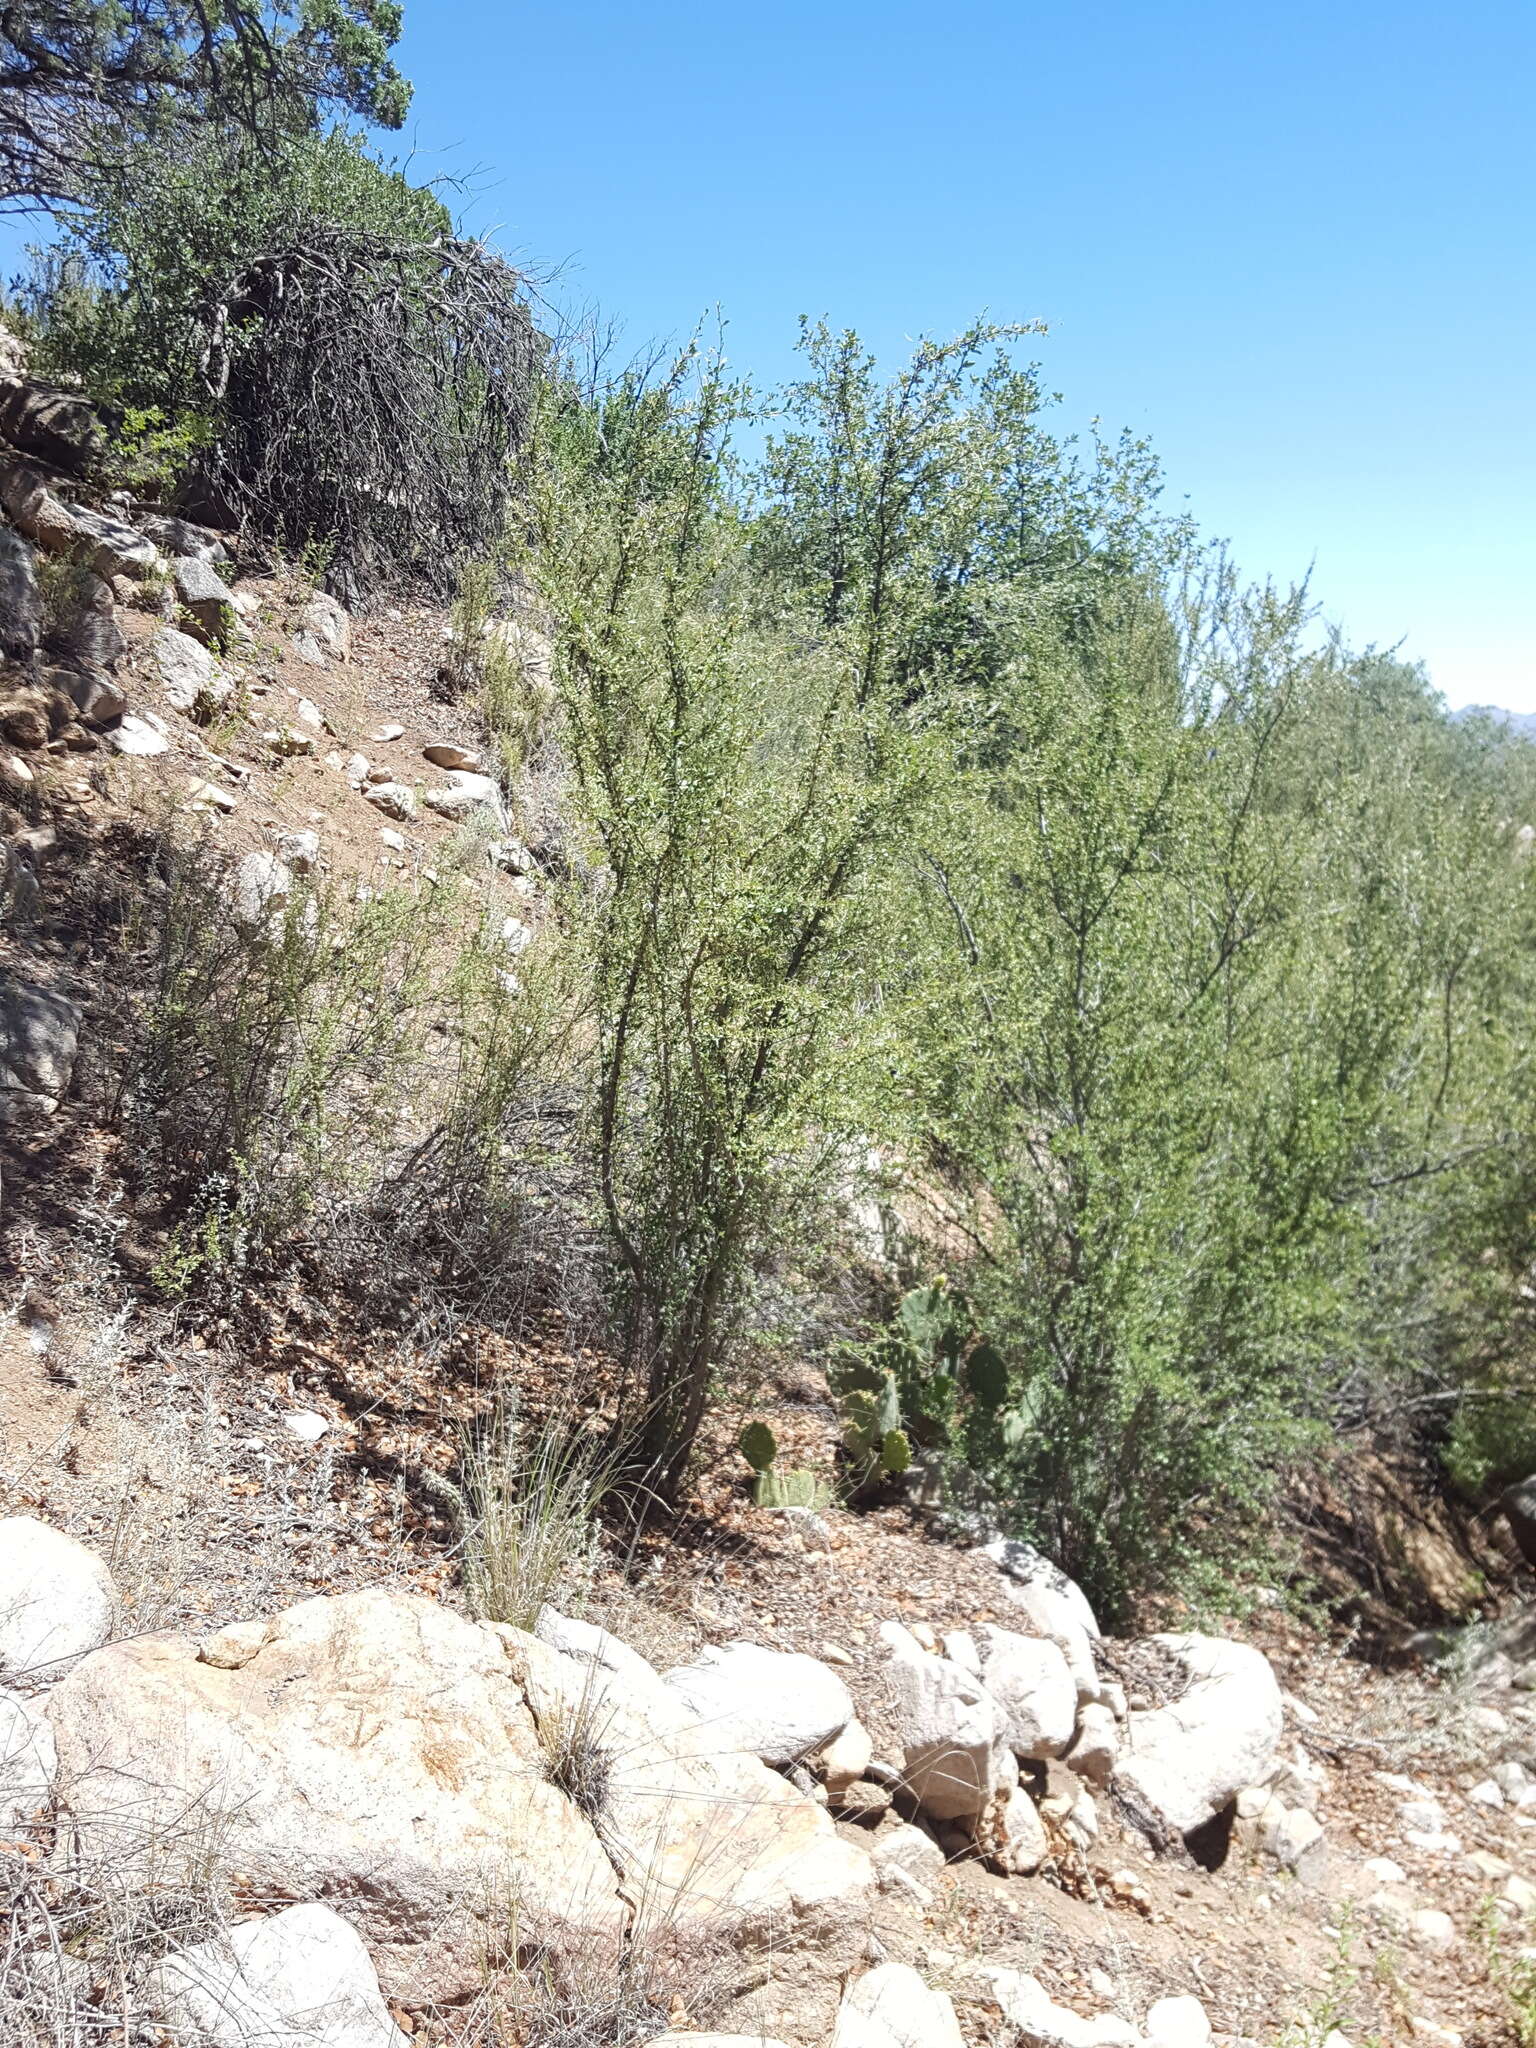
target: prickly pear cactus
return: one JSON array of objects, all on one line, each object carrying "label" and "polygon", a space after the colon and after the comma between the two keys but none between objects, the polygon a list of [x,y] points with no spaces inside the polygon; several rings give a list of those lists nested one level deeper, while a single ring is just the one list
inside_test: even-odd
[{"label": "prickly pear cactus", "polygon": [[745,1426],[738,1440],[738,1448],[748,1464],[760,1475],[765,1475],[777,1457],[777,1443],[773,1430],[764,1422],[756,1419]]}]

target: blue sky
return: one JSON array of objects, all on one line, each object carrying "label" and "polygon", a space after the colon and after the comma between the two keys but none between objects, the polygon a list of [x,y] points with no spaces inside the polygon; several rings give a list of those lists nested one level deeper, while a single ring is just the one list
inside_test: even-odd
[{"label": "blue sky", "polygon": [[916,334],[953,332],[976,314],[1050,323],[1039,353],[1071,426],[1091,418],[1150,434],[1163,456],[1170,491],[1255,574],[1313,574],[1314,591],[1355,642],[1402,643],[1451,699],[1536,708],[1536,453],[1530,378],[1536,317],[1536,3],[1378,6],[1373,0],[1079,5],[979,0],[743,4],[407,0],[402,62],[417,88],[406,136],[418,174],[483,167],[470,217],[534,265],[561,266],[566,297],[597,300],[636,347],[723,308],[732,360],[766,384],[788,372],[798,314],[826,314],[893,359]]},{"label": "blue sky", "polygon": [[1536,322],[1536,6],[1521,4],[1142,4],[1059,5],[790,0],[777,6],[408,0],[402,63],[417,85],[409,133],[420,168],[485,166],[473,216],[533,263],[565,265],[565,293],[597,299],[635,345],[724,308],[732,360],[765,382],[784,374],[801,311],[857,327],[883,355],[975,315],[1050,322],[1039,352],[1068,417],[1149,432],[1164,456],[1170,490],[1254,572],[1290,576],[1314,564],[1314,590],[1355,641],[1402,642],[1452,700],[1536,708],[1536,439],[1530,392]]}]

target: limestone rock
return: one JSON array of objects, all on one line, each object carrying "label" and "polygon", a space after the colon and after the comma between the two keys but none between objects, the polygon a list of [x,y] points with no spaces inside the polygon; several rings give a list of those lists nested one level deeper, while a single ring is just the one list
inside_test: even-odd
[{"label": "limestone rock", "polygon": [[864,1973],[848,1987],[839,2010],[832,2040],[832,2048],[965,2048],[952,2003],[947,1995],[928,1986],[915,1970],[899,1963],[886,1963]]},{"label": "limestone rock", "polygon": [[115,1590],[105,1563],[63,1531],[27,1517],[0,1519],[0,1677],[7,1683],[33,1685],[60,1677],[72,1661],[98,1648],[110,1635],[116,1612]]},{"label": "limestone rock", "polygon": [[159,629],[148,642],[147,657],[164,688],[165,701],[174,709],[185,714],[207,718],[224,705],[233,693],[234,685],[210,650],[187,633],[169,626]]},{"label": "limestone rock", "polygon": [[500,822],[505,822],[500,788],[493,777],[460,769],[450,770],[447,787],[426,791],[423,800],[428,808],[455,821],[463,820],[482,810],[490,813]]},{"label": "limestone rock", "polygon": [[596,1748],[603,1762],[602,1834],[643,1938],[685,1954],[701,1940],[727,1942],[741,1953],[812,1947],[845,1964],[863,1949],[874,1873],[867,1851],[842,1836],[826,1812],[751,1755],[721,1748],[716,1731],[697,1717],[674,1688],[644,1667],[644,1676],[625,1660],[619,1671],[587,1658],[573,1658],[521,1630],[496,1629],[546,1741],[568,1744],[573,1732]]},{"label": "limestone rock", "polygon": [[56,1767],[56,1754],[50,1727],[26,1701],[9,1692],[0,1690],[0,1828],[8,1831],[21,1825],[50,1803]]},{"label": "limestone rock", "polygon": [[[853,1702],[845,1684],[831,1669],[806,1654],[776,1651],[749,1642],[704,1649],[692,1663],[668,1671],[664,1681],[688,1705],[721,1749],[743,1751],[781,1769],[816,1753],[844,1731],[853,1718]],[[861,1776],[867,1755],[855,1775]]]},{"label": "limestone rock", "polygon": [[646,1691],[657,1683],[657,1674],[644,1658],[610,1632],[593,1623],[566,1615],[547,1605],[538,1612],[534,1631],[540,1640],[576,1660],[594,1664]]},{"label": "limestone rock", "polygon": [[127,713],[108,735],[115,750],[127,755],[149,757],[161,755],[169,750],[170,741],[163,723],[153,713]]},{"label": "limestone rock", "polygon": [[[8,1096],[29,1096],[45,1111],[52,1112],[69,1088],[77,1052],[82,1016],[78,1005],[48,989],[0,974],[0,1113]],[[12,1573],[0,1567],[0,1614],[16,1589]],[[28,1555],[39,1558],[48,1552],[50,1545],[40,1537]],[[17,1521],[0,1523],[0,1528],[19,1540]],[[70,1538],[57,1536],[58,1543],[71,1544]],[[45,1529],[45,1537],[55,1537],[57,1532]],[[45,1525],[32,1523],[26,1526],[42,1530]],[[0,1623],[0,1645],[6,1638]],[[6,1661],[0,1651],[0,1668]]]},{"label": "limestone rock", "polygon": [[1008,2026],[1014,2030],[1019,2048],[1139,2048],[1138,2030],[1113,2013],[1088,2019],[1053,2001],[1034,1977],[1006,1969],[986,1968],[978,1973],[985,1978]]},{"label": "limestone rock", "polygon": [[1283,1728],[1280,1690],[1266,1656],[1252,1646],[1199,1635],[1163,1635],[1151,1639],[1183,1662],[1191,1680],[1183,1696],[1166,1707],[1129,1713],[1127,1740],[1118,1765],[1118,1778],[1168,1829],[1184,1835],[1214,1817],[1245,1786],[1264,1780]]},{"label": "limestone rock", "polygon": [[975,1631],[980,1677],[1002,1714],[1006,1739],[1017,1757],[1039,1761],[1064,1754],[1072,1742],[1077,1712],[1077,1689],[1060,1645],[1049,1638],[1031,1638],[991,1625],[983,1625]]},{"label": "limestone rock", "polygon": [[82,1660],[50,1697],[47,1710],[58,1748],[62,1792],[82,1854],[173,1883],[214,1850],[258,1887],[292,1899],[327,1899],[360,1927],[389,1990],[410,1998],[457,1998],[481,1985],[485,1947],[515,1921],[522,1939],[594,1954],[617,1944],[625,1913],[613,1869],[588,1821],[549,1780],[537,1728],[497,1635],[424,1598],[376,1590],[308,1600],[274,1617],[266,1642],[237,1670],[200,1662],[193,1643],[174,1634],[123,1641]]},{"label": "limestone rock", "polygon": [[372,1963],[355,1929],[324,1904],[306,1903],[236,1926],[223,1938],[168,1954],[154,1973],[150,1999],[159,2017],[174,2027],[192,2029],[213,2048],[354,2048],[406,2048],[406,2037],[389,2018]]},{"label": "limestone rock", "polygon": [[403,822],[414,818],[416,811],[415,795],[409,787],[397,782],[388,781],[369,785],[362,792],[367,801],[387,815]]},{"label": "limestone rock", "polygon": [[1009,1602],[1023,1611],[1033,1632],[1058,1644],[1074,1680],[1079,1704],[1100,1703],[1103,1695],[1091,1644],[1101,1633],[1089,1602],[1074,1581],[1029,1545],[999,1537],[978,1551],[999,1567]]},{"label": "limestone rock", "polygon": [[250,930],[266,929],[275,920],[280,926],[283,904],[294,888],[295,878],[291,869],[273,852],[254,851],[245,855],[234,868],[231,884],[231,909],[237,923]]},{"label": "limestone rock", "polygon": [[876,1834],[869,1853],[877,1866],[892,1865],[900,1868],[912,1877],[929,1884],[945,1869],[946,1859],[943,1851],[928,1833],[914,1825],[904,1823]]},{"label": "limestone rock", "polygon": [[1210,2048],[1213,2036],[1211,2021],[1201,2001],[1191,1994],[1156,2000],[1147,2013],[1144,2030],[1150,2048]]},{"label": "limestone rock", "polygon": [[80,506],[70,508],[80,539],[75,551],[78,557],[87,561],[98,575],[107,579],[124,576],[137,581],[151,574],[160,562],[159,553],[153,542],[140,532],[110,514]]},{"label": "limestone rock", "polygon": [[70,697],[80,722],[90,728],[98,730],[113,724],[125,714],[128,700],[123,690],[109,679],[99,674],[54,670],[50,679]]},{"label": "limestone rock", "polygon": [[223,542],[214,531],[175,515],[137,511],[133,523],[167,556],[195,558],[217,566],[229,563],[229,557]]},{"label": "limestone rock", "polygon": [[1006,1746],[1000,1711],[978,1678],[951,1660],[922,1650],[915,1636],[899,1624],[886,1621],[879,1632],[889,1654],[887,1669],[903,1756],[903,1778],[918,1803],[936,1819],[975,1819],[985,1812],[1000,1787]]},{"label": "limestone rock", "polygon": [[1118,1727],[1112,1709],[1107,1705],[1089,1704],[1082,1707],[1075,1739],[1065,1758],[1068,1769],[1100,1788],[1107,1786],[1114,1771],[1119,1751]]}]

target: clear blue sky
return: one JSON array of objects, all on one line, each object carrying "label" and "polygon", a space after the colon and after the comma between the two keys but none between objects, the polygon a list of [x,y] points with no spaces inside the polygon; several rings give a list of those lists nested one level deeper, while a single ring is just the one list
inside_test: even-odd
[{"label": "clear blue sky", "polygon": [[769,382],[786,371],[798,313],[827,314],[890,354],[915,334],[952,331],[977,313],[1050,322],[1040,354],[1070,416],[1149,432],[1163,455],[1171,490],[1254,571],[1290,575],[1315,562],[1314,589],[1355,640],[1402,641],[1451,699],[1536,709],[1536,444],[1531,385],[1536,309],[1536,0],[1452,5],[1171,0],[1166,5],[825,0],[754,7],[699,0],[507,5],[488,0],[407,0],[402,63],[417,85],[410,130],[421,164],[484,165],[491,177],[472,212],[532,262],[568,265],[564,289],[622,318],[630,341],[683,331],[718,302],[734,362]]},{"label": "clear blue sky", "polygon": [[1171,502],[1185,501],[1253,573],[1314,573],[1314,590],[1354,641],[1401,642],[1451,699],[1536,709],[1536,443],[1531,384],[1536,311],[1536,0],[1464,0],[1464,5],[1168,0],[1166,4],[799,0],[764,8],[700,0],[407,0],[402,63],[417,85],[407,141],[418,169],[485,167],[471,217],[534,265],[565,265],[564,293],[598,301],[637,346],[723,308],[733,360],[764,383],[784,375],[801,311],[855,326],[886,357],[918,334],[952,332],[977,313],[1051,324],[1039,352],[1071,424],[1094,416],[1150,434],[1165,459]]}]

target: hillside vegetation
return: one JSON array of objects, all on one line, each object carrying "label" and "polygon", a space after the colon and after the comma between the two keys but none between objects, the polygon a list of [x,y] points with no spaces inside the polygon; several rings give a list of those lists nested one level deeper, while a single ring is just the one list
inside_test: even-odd
[{"label": "hillside vegetation", "polygon": [[1344,646],[1305,587],[1247,582],[1219,547],[1162,508],[1156,457],[1137,439],[1069,441],[1054,433],[1033,329],[978,326],[887,372],[850,333],[806,322],[796,383],[754,393],[705,339],[620,368],[557,326],[527,281],[321,108],[392,109],[387,9],[333,12],[323,81],[310,17],[238,108],[204,92],[237,61],[164,20],[188,67],[145,115],[97,98],[98,139],[66,173],[22,152],[10,196],[67,195],[72,210],[9,311],[37,375],[90,399],[107,425],[96,482],[236,530],[268,571],[304,573],[363,609],[452,595],[452,635],[434,688],[481,721],[511,823],[540,871],[538,938],[509,970],[500,936],[397,895],[301,881],[272,929],[220,918],[217,874],[185,847],[141,853],[166,884],[111,940],[138,998],[115,1094],[140,1189],[172,1201],[171,1247],[155,1278],[192,1316],[238,1316],[243,1289],[297,1259],[338,1266],[358,1244],[442,1305],[520,1334],[533,1299],[597,1304],[615,1472],[655,1499],[677,1501],[712,1414],[749,1414],[765,1362],[797,1350],[826,1369],[845,1407],[846,1454],[793,1484],[869,1497],[906,1470],[1051,1554],[1115,1617],[1148,1595],[1229,1587],[1233,1560],[1262,1564],[1275,1494],[1343,1431],[1413,1445],[1474,1500],[1536,1463],[1530,1401],[1532,750],[1489,720],[1451,721],[1426,675],[1379,649]]}]

